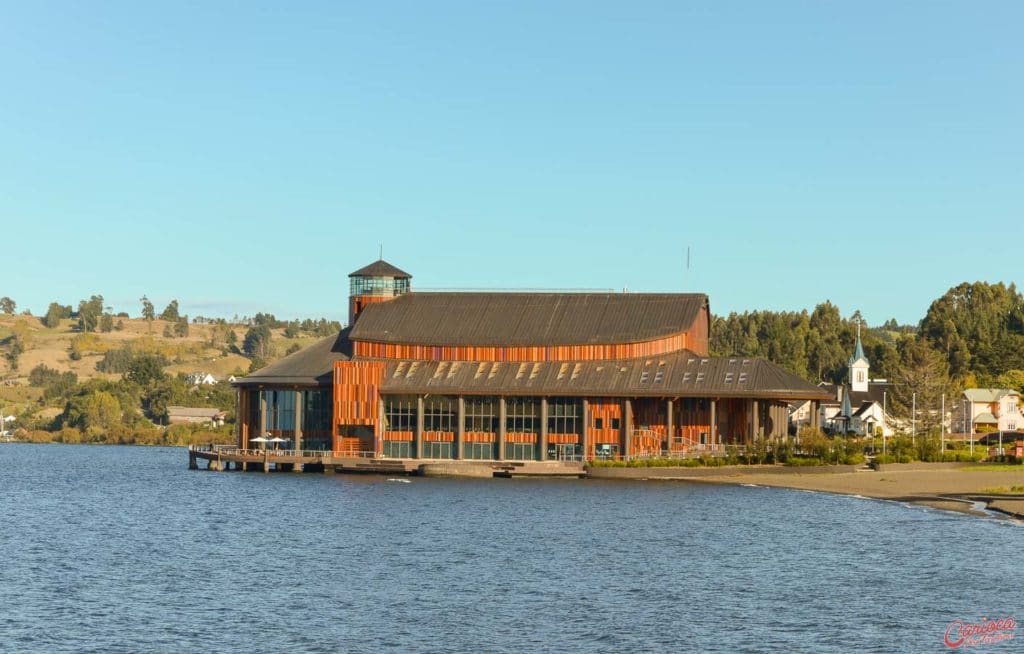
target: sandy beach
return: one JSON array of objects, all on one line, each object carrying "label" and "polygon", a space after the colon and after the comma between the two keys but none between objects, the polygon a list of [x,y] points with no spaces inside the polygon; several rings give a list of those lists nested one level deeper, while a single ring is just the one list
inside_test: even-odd
[{"label": "sandy beach", "polygon": [[727,474],[698,477],[694,481],[717,483],[739,483],[827,492],[903,501],[949,510],[978,514],[971,506],[976,502],[986,502],[987,508],[1024,519],[1024,492],[1010,492],[1010,488],[1024,486],[1024,467],[1019,470],[990,470],[968,469],[946,470],[906,470],[875,472],[868,471],[827,474]]}]

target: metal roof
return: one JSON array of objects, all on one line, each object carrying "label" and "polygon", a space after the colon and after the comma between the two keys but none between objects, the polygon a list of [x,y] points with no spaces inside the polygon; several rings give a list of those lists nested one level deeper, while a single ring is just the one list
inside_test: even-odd
[{"label": "metal roof", "polygon": [[765,360],[749,358],[702,357],[686,350],[660,357],[619,360],[567,362],[471,362],[391,361],[387,363],[381,389],[385,393],[507,394],[581,396],[731,397],[758,397],[788,399],[828,399],[832,394]]},{"label": "metal roof", "polygon": [[323,339],[245,377],[236,379],[234,385],[240,386],[269,384],[292,385],[330,385],[333,380],[333,365],[335,361],[351,359],[351,343],[348,339],[348,329],[344,329],[337,335]]},{"label": "metal roof", "polygon": [[412,292],[386,302],[372,304],[363,309],[351,332],[352,340],[400,344],[451,346],[542,346],[632,343],[653,340],[689,330],[704,307],[709,305],[705,294],[585,293],[516,293],[512,292],[434,293]]},{"label": "metal roof", "polygon": [[1007,395],[1019,395],[1018,392],[1012,389],[986,388],[971,388],[963,391],[963,395],[969,400],[973,402],[986,403],[992,403],[997,402]]},{"label": "metal roof", "polygon": [[382,259],[380,259],[349,274],[349,277],[363,276],[364,277],[382,277],[405,278],[411,278],[412,276]]}]

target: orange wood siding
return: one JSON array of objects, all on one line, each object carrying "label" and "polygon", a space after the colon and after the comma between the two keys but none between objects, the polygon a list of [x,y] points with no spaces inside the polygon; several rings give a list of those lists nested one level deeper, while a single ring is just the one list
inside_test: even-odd
[{"label": "orange wood siding", "polygon": [[414,438],[413,432],[409,431],[384,431],[382,434],[382,440],[387,441],[400,441],[411,442]]},{"label": "orange wood siding", "polygon": [[343,437],[338,439],[338,446],[336,449],[337,453],[342,456],[356,456],[359,452],[364,451],[364,443],[358,438],[353,438]]},{"label": "orange wood siding", "polygon": [[[622,404],[620,400],[610,399],[596,399],[590,401],[590,424],[586,426],[588,448],[592,449],[594,444],[613,444],[617,445],[621,443],[622,411]],[[612,418],[619,420],[619,428],[612,428]],[[597,419],[601,419],[603,424],[601,430],[595,427]]]},{"label": "orange wood siding", "polygon": [[455,438],[455,434],[452,432],[424,431],[423,434],[423,440],[426,442],[454,442]]},{"label": "orange wood siding", "polygon": [[466,432],[464,435],[465,442],[470,443],[491,443],[496,442],[496,434],[489,432]]},{"label": "orange wood siding", "polygon": [[334,425],[363,425],[376,426],[379,421],[379,392],[385,366],[384,362],[362,361],[339,361],[334,363]]},{"label": "orange wood siding", "polygon": [[706,401],[702,402],[694,399],[679,399],[674,402],[674,432],[670,449],[674,451],[685,451],[689,448],[700,444],[701,433],[707,434],[710,439],[710,404]]},{"label": "orange wood siding", "polygon": [[549,433],[548,436],[548,444],[574,444],[579,442],[579,434]]},{"label": "orange wood siding", "polygon": [[506,434],[506,443],[537,443],[537,434],[529,433],[510,432]]},{"label": "orange wood siding", "polygon": [[[690,348],[688,334],[684,332],[661,339],[637,343],[627,343],[600,345],[573,345],[534,347],[516,346],[503,347],[481,346],[440,346],[393,344],[358,341],[353,341],[354,355],[363,358],[450,361],[511,362],[578,361],[637,358],[655,356]],[[707,355],[707,339],[705,335],[703,349],[699,354]],[[702,324],[699,318],[696,324]]]}]

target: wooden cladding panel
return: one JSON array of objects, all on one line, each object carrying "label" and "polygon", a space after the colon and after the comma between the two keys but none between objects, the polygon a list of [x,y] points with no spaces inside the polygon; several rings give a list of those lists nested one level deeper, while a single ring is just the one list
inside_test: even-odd
[{"label": "wooden cladding panel", "polygon": [[379,420],[379,394],[385,366],[384,362],[364,361],[339,361],[334,363],[334,425],[376,425]]},{"label": "wooden cladding panel", "polygon": [[414,440],[414,433],[411,431],[384,431],[382,434],[382,440],[387,441],[401,441],[410,442]]},{"label": "wooden cladding panel", "polygon": [[489,432],[466,432],[464,435],[464,441],[468,443],[494,443],[497,439],[495,433]]},{"label": "wooden cladding panel", "polygon": [[578,434],[554,433],[548,433],[548,444],[574,444],[579,442],[580,437]]},{"label": "wooden cladding panel", "polygon": [[[446,361],[509,362],[580,361],[639,358],[657,356],[690,348],[688,333],[680,333],[665,338],[646,342],[597,345],[574,345],[529,347],[523,346],[494,347],[490,346],[434,346],[378,343],[363,341],[353,341],[354,355],[358,357],[385,359],[400,359]],[[707,349],[705,336],[704,355]]]},{"label": "wooden cladding panel", "polygon": [[359,452],[364,451],[365,444],[360,438],[342,437],[338,439],[337,455],[346,456],[357,456]]},{"label": "wooden cladding panel", "polygon": [[532,433],[508,432],[506,435],[506,443],[536,443],[539,435]]},{"label": "wooden cladding panel", "polygon": [[396,298],[394,296],[363,295],[365,296],[350,296],[349,325],[353,324],[357,318],[359,314],[367,305],[392,300]]},{"label": "wooden cladding panel", "polygon": [[[621,431],[623,416],[621,400],[613,399],[595,399],[590,402],[589,420],[590,424],[586,426],[587,430],[587,443],[591,445],[596,444],[621,444]],[[619,422],[619,427],[612,427],[613,418]],[[596,427],[599,418],[603,426],[599,429]]]},{"label": "wooden cladding panel", "polygon": [[454,442],[455,438],[454,432],[424,431],[423,434],[423,440],[426,442]]}]

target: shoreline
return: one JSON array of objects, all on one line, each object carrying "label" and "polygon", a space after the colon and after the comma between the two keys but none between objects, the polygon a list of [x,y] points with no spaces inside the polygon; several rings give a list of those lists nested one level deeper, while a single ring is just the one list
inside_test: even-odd
[{"label": "shoreline", "polygon": [[[993,489],[1008,489],[1015,486],[1024,486],[1024,468],[1018,471],[996,470],[905,470],[878,472],[870,471],[801,474],[777,474],[756,472],[710,475],[658,475],[654,469],[647,469],[645,475],[637,475],[632,479],[673,480],[703,483],[735,485],[748,485],[801,490],[900,502],[977,516],[1024,520],[1024,493],[1010,492],[992,492]],[[979,504],[984,504],[984,511],[977,508]]]}]

